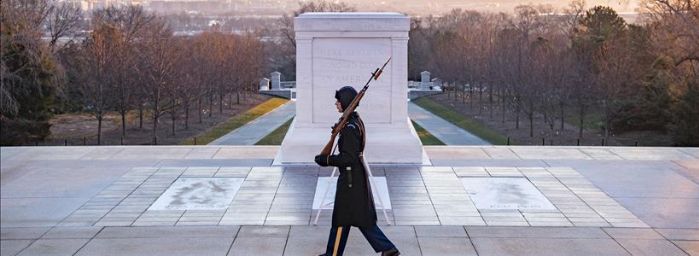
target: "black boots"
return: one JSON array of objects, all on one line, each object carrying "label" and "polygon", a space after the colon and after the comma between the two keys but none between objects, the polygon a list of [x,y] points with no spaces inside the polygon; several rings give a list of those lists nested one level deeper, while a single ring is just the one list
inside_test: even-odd
[{"label": "black boots", "polygon": [[[383,251],[381,254],[381,256],[399,256],[400,254],[400,253],[397,248],[393,247],[395,248],[389,249],[391,250]],[[331,255],[325,254],[321,254],[318,256],[329,256]]]},{"label": "black boots", "polygon": [[383,251],[381,254],[381,256],[399,256],[400,254],[400,253],[397,248],[393,247],[395,248],[389,249],[391,250]]}]

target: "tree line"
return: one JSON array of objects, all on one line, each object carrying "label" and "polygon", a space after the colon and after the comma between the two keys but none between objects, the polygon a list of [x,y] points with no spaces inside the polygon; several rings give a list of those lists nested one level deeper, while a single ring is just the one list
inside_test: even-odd
[{"label": "tree line", "polygon": [[[695,0],[643,0],[638,23],[628,23],[611,8],[600,6],[586,9],[584,2],[574,0],[566,10],[555,10],[549,7],[526,5],[517,7],[512,14],[457,10],[438,16],[411,18],[408,73],[416,77],[425,69],[447,82],[449,93],[472,105],[477,101],[479,111],[493,119],[499,118],[504,122],[506,112],[514,114],[516,128],[528,129],[530,136],[535,136],[534,120],[541,116],[549,130],[562,129],[568,123],[577,124],[581,138],[585,124],[594,120],[606,139],[619,132],[648,130],[671,134],[675,145],[699,145],[699,113],[699,3]],[[190,123],[224,111],[225,102],[238,103],[242,95],[257,90],[257,81],[266,71],[279,70],[290,80],[294,80],[295,56],[293,17],[307,11],[355,11],[347,4],[322,1],[304,3],[298,10],[277,20],[276,26],[255,33],[233,34],[218,24],[208,28],[205,32],[194,36],[173,36],[171,21],[133,6],[102,9],[89,14],[83,14],[77,6],[49,0],[3,0],[1,27],[2,46],[0,100],[1,144],[23,144],[44,138],[50,133],[48,121],[52,114],[64,112],[90,112],[98,121],[97,138],[101,140],[101,123],[107,112],[120,114],[122,136],[127,137],[127,115],[137,113],[139,128],[152,129],[152,142],[157,143],[156,131],[161,119],[169,118],[173,134],[177,123],[186,130]],[[151,127],[144,127],[144,118],[152,121]],[[269,41],[261,40],[262,36],[273,39]]]},{"label": "tree line", "polygon": [[[504,112],[514,113],[518,130],[521,122],[528,122],[529,135],[534,136],[534,120],[536,115],[542,116],[549,129],[562,129],[566,121],[579,126],[579,137],[583,136],[584,123],[594,115],[599,116],[601,132],[606,140],[617,132],[650,130],[671,134],[675,145],[699,145],[699,21],[699,1],[659,0],[642,1],[638,23],[628,23],[609,7],[597,6],[585,10],[583,1],[574,1],[562,13],[545,6],[522,5],[516,8],[514,14],[494,13],[455,10],[438,17],[412,18],[409,45],[409,74],[416,75],[423,70],[428,70],[445,81],[451,82],[448,88],[457,97],[479,102],[481,111],[493,118],[493,111],[499,109],[504,122]],[[566,120],[570,116],[576,120]]]},{"label": "tree line", "polygon": [[[166,20],[137,6],[107,7],[86,15],[81,12],[78,6],[46,0],[9,0],[3,2],[2,17],[2,87],[0,91],[2,127],[2,144],[25,144],[34,140],[41,140],[49,134],[48,120],[53,113],[67,112],[90,112],[98,122],[96,134],[98,145],[102,140],[102,123],[107,112],[117,112],[121,117],[121,137],[127,137],[127,114],[138,113],[138,127],[152,130],[152,143],[157,144],[158,125],[163,118],[170,118],[170,133],[175,134],[177,122],[187,130],[191,121],[202,122],[202,118],[210,117],[216,112],[222,113],[226,101],[231,104],[239,104],[242,97],[257,90],[257,81],[264,71],[265,55],[263,44],[256,33],[232,34],[215,25],[195,36],[174,36]],[[46,40],[46,31],[57,31],[50,40]],[[151,127],[144,128],[144,118],[150,118]],[[68,42],[59,42],[67,37]]]}]

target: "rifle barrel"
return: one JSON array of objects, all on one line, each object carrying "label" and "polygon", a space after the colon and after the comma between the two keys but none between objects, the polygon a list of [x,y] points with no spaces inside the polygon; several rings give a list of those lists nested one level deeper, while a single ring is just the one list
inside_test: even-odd
[{"label": "rifle barrel", "polygon": [[383,64],[381,68],[377,68],[374,72],[372,72],[370,77],[364,86],[350,104],[343,112],[343,114],[339,121],[332,127],[334,127],[330,140],[321,152],[321,155],[325,155],[330,154],[330,150],[332,149],[336,136],[341,130],[346,123],[350,114],[356,109],[356,107],[368,88],[371,81],[373,80],[377,80],[392,57],[389,57],[387,61]]}]

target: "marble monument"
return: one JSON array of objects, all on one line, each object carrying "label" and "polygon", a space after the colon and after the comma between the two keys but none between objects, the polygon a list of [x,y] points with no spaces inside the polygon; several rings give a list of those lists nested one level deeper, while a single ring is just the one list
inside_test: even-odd
[{"label": "marble monument", "polygon": [[313,162],[313,158],[328,141],[332,125],[341,117],[334,107],[334,92],[341,87],[349,85],[360,90],[376,68],[380,67],[388,58],[392,58],[380,79],[372,82],[358,109],[366,125],[367,135],[366,160],[371,163],[423,163],[423,153],[421,143],[408,117],[407,104],[407,48],[409,25],[409,17],[398,13],[306,13],[295,18],[297,90],[296,117],[285,138],[275,162],[281,164]]},{"label": "marble monument", "polygon": [[281,89],[281,73],[277,71],[275,71],[271,73],[271,90],[277,90]]}]

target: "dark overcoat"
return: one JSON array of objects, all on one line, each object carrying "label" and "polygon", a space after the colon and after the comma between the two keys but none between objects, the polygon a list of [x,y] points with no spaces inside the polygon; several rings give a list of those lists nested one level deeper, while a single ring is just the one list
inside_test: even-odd
[{"label": "dark overcoat", "polygon": [[335,197],[332,221],[332,226],[346,226],[369,227],[375,225],[377,217],[367,173],[360,157],[364,149],[365,137],[365,132],[364,125],[358,114],[354,112],[345,126],[341,131],[338,141],[339,154],[328,156],[328,165],[338,167],[340,174],[337,183],[337,191]]}]

